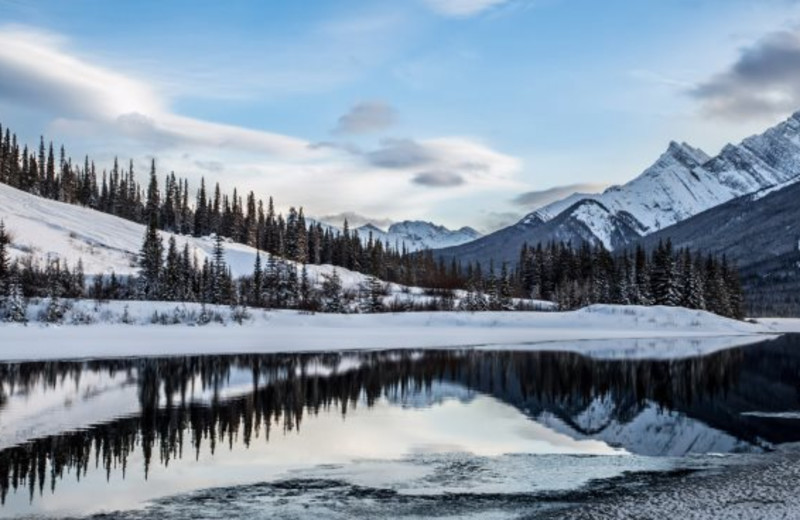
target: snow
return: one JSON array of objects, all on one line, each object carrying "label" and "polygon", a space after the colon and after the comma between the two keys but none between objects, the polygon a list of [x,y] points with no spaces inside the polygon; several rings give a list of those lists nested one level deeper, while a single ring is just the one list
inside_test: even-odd
[{"label": "snow", "polygon": [[770,331],[776,333],[800,333],[800,318],[758,318],[753,321]]},{"label": "snow", "polygon": [[[209,311],[218,311],[222,322],[193,327],[201,310],[200,304],[178,304],[171,302],[112,302],[101,304],[86,300],[74,303],[66,318],[67,324],[76,312],[91,315],[95,324],[50,326],[38,323],[0,325],[0,360],[17,360],[236,353],[254,353],[372,349],[480,347],[513,350],[567,350],[605,357],[680,357],[767,340],[775,337],[767,327],[723,318],[706,312],[679,308],[597,305],[571,312],[482,312],[478,313],[434,312],[386,314],[307,314],[291,311],[249,310],[250,316],[242,325],[234,324],[230,307],[208,307]],[[158,325],[151,323],[155,312],[180,322],[176,325]],[[47,305],[45,300],[28,308],[29,316],[34,317]],[[127,314],[129,324],[123,323],[122,314]]]}]

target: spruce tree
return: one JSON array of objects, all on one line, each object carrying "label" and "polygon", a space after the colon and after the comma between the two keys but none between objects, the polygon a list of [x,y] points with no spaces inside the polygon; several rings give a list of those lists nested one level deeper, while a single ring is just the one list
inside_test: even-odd
[{"label": "spruce tree", "polygon": [[262,307],[263,291],[263,278],[264,276],[262,266],[260,251],[257,251],[254,268],[253,276],[251,300],[251,305],[258,307]]},{"label": "spruce tree", "polygon": [[362,290],[362,296],[360,304],[361,311],[365,313],[379,313],[384,311],[385,309],[383,302],[383,298],[386,292],[385,288],[378,278],[373,276],[369,276],[363,285]]},{"label": "spruce tree", "polygon": [[139,280],[140,284],[139,287],[140,297],[149,300],[156,300],[160,295],[160,282],[163,259],[163,245],[156,226],[157,219],[155,215],[151,214],[150,221],[147,227],[144,240],[139,259],[140,273]]},{"label": "spruce tree", "polygon": [[323,277],[322,289],[323,311],[330,313],[341,313],[345,312],[342,290],[342,282],[335,268],[330,275],[324,274]]},{"label": "spruce tree", "polygon": [[8,248],[10,241],[8,233],[6,232],[4,222],[0,219],[0,296],[4,295],[8,293],[9,275],[9,257]]},{"label": "spruce tree", "polygon": [[19,283],[15,282],[9,284],[9,291],[4,303],[5,311],[5,316],[4,318],[6,322],[23,323],[27,323],[27,300],[23,297],[22,289]]}]

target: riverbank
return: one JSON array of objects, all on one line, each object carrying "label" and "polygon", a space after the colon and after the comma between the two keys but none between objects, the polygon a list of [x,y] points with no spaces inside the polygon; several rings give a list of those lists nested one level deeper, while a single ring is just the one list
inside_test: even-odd
[{"label": "riverbank", "polygon": [[101,303],[85,300],[71,302],[62,324],[54,325],[34,321],[46,307],[46,300],[27,311],[32,320],[28,325],[0,324],[0,361],[201,354],[254,353],[372,349],[473,347],[536,350],[568,350],[598,357],[666,358],[691,356],[770,339],[781,331],[772,325],[736,321],[705,312],[680,308],[598,305],[572,312],[437,312],[366,314],[306,314],[295,311],[271,311],[168,302],[117,301]]}]

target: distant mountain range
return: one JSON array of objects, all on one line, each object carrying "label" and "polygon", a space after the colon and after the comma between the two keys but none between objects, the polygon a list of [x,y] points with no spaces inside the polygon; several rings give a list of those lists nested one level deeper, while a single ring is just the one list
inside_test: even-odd
[{"label": "distant mountain range", "polygon": [[[391,224],[387,230],[370,223],[354,228],[353,231],[357,231],[362,242],[366,243],[371,237],[373,241],[380,241],[399,251],[404,247],[409,252],[414,252],[426,249],[436,249],[456,246],[476,240],[482,236],[479,232],[470,227],[465,227],[455,230],[428,221],[410,220],[406,220]],[[340,227],[321,222],[323,226],[341,231]]]},{"label": "distant mountain range", "polygon": [[[514,264],[524,243],[531,245],[553,241],[600,244],[611,250],[632,245],[647,236],[663,231],[664,237],[667,229],[694,216],[742,196],[769,189],[785,188],[800,180],[800,111],[788,119],[759,135],[748,137],[738,145],[726,145],[716,157],[710,157],[703,151],[685,144],[670,143],[666,151],[640,175],[624,185],[611,187],[602,193],[594,195],[576,194],[531,213],[515,224],[468,243],[439,250],[438,254],[446,259],[455,258],[465,263],[479,261],[485,265],[491,260],[498,265],[503,262]],[[737,205],[738,210],[755,200],[744,200]],[[769,217],[770,211],[767,207],[760,212]],[[694,241],[694,247],[705,246],[701,241]],[[706,234],[717,230],[706,227]]]}]

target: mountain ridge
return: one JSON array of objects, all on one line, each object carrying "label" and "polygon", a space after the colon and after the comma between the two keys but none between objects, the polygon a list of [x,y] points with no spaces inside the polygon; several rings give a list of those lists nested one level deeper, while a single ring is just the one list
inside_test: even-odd
[{"label": "mountain ridge", "polygon": [[745,138],[738,145],[728,144],[714,157],[688,144],[671,141],[666,149],[651,166],[626,184],[609,187],[603,193],[583,196],[575,194],[531,212],[514,224],[466,244],[437,250],[437,254],[444,259],[455,259],[467,263],[480,262],[484,265],[490,261],[515,263],[522,245],[556,241],[602,245],[611,250],[627,246],[642,237],[652,234],[728,201],[772,187],[800,181],[800,112],[796,112],[791,117],[759,134]]}]

